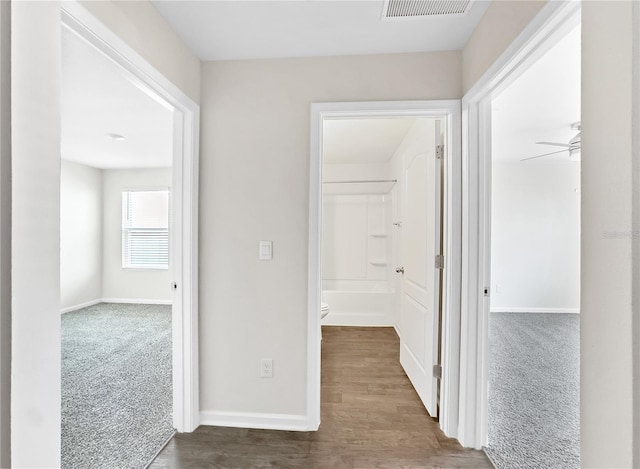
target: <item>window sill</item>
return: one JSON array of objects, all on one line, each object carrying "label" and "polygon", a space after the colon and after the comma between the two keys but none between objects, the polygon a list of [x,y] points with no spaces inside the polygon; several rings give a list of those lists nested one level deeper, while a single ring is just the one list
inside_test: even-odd
[{"label": "window sill", "polygon": [[122,267],[123,270],[140,271],[165,271],[169,270],[169,267]]}]

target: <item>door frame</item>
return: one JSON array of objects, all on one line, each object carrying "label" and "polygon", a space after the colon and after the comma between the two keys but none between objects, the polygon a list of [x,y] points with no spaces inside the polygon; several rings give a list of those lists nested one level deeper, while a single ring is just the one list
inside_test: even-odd
[{"label": "door frame", "polygon": [[118,66],[131,82],[159,103],[174,112],[174,136],[172,170],[172,225],[171,251],[172,278],[178,288],[173,288],[172,313],[173,425],[178,432],[191,432],[199,426],[198,303],[198,207],[199,141],[199,106],[80,4],[76,0],[61,2],[61,25],[93,47]]},{"label": "door frame", "polygon": [[340,102],[311,104],[309,191],[309,222],[307,364],[307,425],[310,430],[317,429],[320,423],[320,394],[321,374],[320,335],[321,329],[319,309],[321,298],[322,200],[322,124],[324,120],[340,118],[360,118],[427,117],[444,119],[446,133],[444,170],[443,249],[445,257],[442,292],[443,297],[442,346],[443,374],[441,384],[441,417],[439,425],[447,436],[457,437],[458,427],[459,360],[460,342],[460,316],[461,228],[461,173],[461,104],[459,100],[435,100],[429,101]]},{"label": "door frame", "polygon": [[548,2],[538,14],[462,99],[462,192],[463,196],[462,225],[462,269],[460,377],[460,422],[458,439],[463,446],[481,449],[487,444],[488,376],[489,341],[488,334],[490,299],[483,291],[490,286],[491,250],[491,99],[512,83],[575,26],[580,23],[580,2],[564,2]]}]

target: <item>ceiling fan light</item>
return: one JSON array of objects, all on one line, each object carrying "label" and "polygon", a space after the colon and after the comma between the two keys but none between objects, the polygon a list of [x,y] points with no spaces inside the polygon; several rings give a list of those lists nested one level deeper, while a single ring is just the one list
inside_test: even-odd
[{"label": "ceiling fan light", "polygon": [[121,141],[125,140],[125,136],[119,134],[111,133],[106,133],[105,135],[109,138],[116,141]]}]

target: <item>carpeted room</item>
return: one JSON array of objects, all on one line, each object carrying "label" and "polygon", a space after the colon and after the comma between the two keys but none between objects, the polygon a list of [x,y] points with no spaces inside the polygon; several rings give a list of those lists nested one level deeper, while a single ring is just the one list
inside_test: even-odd
[{"label": "carpeted room", "polygon": [[172,417],[172,342],[171,271],[169,267],[169,231],[173,114],[126,79],[117,66],[65,29],[62,33],[62,120],[60,210],[60,279],[62,367],[62,466],[66,468],[144,468],[174,432]]},{"label": "carpeted room", "polygon": [[62,468],[110,468],[121,467],[140,468],[145,467],[174,432],[172,420],[171,305],[161,305],[101,303],[64,314],[62,318]]},{"label": "carpeted room", "polygon": [[580,79],[581,29],[579,25],[558,40],[552,48],[492,101],[491,250],[491,278],[489,334],[488,443],[486,452],[498,469],[558,468],[577,469],[580,465],[580,314]]}]

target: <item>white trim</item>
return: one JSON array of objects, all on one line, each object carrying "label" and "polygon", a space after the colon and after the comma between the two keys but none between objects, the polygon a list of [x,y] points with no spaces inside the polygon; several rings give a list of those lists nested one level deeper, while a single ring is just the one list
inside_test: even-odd
[{"label": "white trim", "polygon": [[173,291],[172,325],[173,367],[173,425],[180,432],[192,432],[199,424],[198,319],[198,171],[199,107],[190,98],[87,10],[79,1],[61,1],[61,17],[63,26],[94,47],[119,67],[127,79],[161,104],[174,111],[174,142],[172,198],[173,227],[181,227],[173,231],[171,255],[172,274],[179,288]]},{"label": "white trim", "polygon": [[139,299],[117,298],[103,298],[98,302],[103,303],[130,304],[137,304],[160,305],[172,305],[172,300],[148,299]]},{"label": "white trim", "polygon": [[306,413],[310,427],[318,428],[320,424],[321,351],[321,326],[319,310],[322,295],[320,266],[321,252],[322,226],[321,222],[322,214],[322,122],[320,105],[311,103],[311,110],[309,193],[309,232],[308,275],[307,336],[307,382]]},{"label": "white trim", "polygon": [[488,352],[488,326],[489,298],[484,296],[483,288],[490,285],[490,225],[491,117],[490,110],[491,98],[511,83],[554,44],[580,21],[580,2],[569,1],[565,2],[548,2],[538,14],[463,98],[462,103],[463,124],[462,183],[463,202],[462,225],[462,265],[460,375],[460,414],[458,439],[463,446],[480,449],[486,444],[487,422]]},{"label": "white trim", "polygon": [[439,424],[447,436],[456,437],[458,429],[458,378],[460,318],[460,303],[459,299],[461,262],[461,160],[461,121],[460,100],[435,100],[428,101],[349,102],[341,103],[312,103],[311,110],[309,204],[308,338],[307,363],[307,416],[311,427],[320,421],[320,324],[318,311],[321,295],[320,261],[321,257],[322,175],[322,119],[381,117],[436,117],[445,119],[447,139],[445,143],[445,208],[443,213],[445,230],[445,272],[443,286],[443,375],[441,393],[442,416]]},{"label": "white trim", "polygon": [[97,304],[104,303],[129,304],[165,305],[172,305],[172,300],[146,299],[134,299],[112,298],[101,298],[64,308],[59,311],[63,314],[80,309],[86,308]]},{"label": "white trim", "polygon": [[580,1],[570,0],[548,2],[499,57],[487,70],[483,75],[465,94],[462,100],[463,108],[467,104],[498,93],[514,81],[542,56],[563,36],[580,23]]},{"label": "white trim", "polygon": [[60,312],[62,314],[92,306],[100,303],[104,301],[101,299],[96,299],[94,300],[93,300],[67,307],[61,309]]},{"label": "white trim", "polygon": [[394,327],[393,321],[390,322],[389,315],[384,313],[376,314],[366,314],[359,312],[351,312],[345,311],[343,312],[330,312],[322,321],[322,326],[345,326],[368,327]]},{"label": "white trim", "polygon": [[[632,202],[632,222],[634,227],[640,226],[640,183],[640,3],[632,2],[632,46],[633,56],[632,63],[633,67],[632,76],[632,143],[633,165],[632,186],[635,192]],[[633,367],[633,396],[635,396],[633,408],[633,467],[640,467],[640,405],[637,400],[640,395],[640,254],[638,243],[634,242],[632,246],[632,273],[633,285],[632,292],[633,324],[632,337],[634,366]]]},{"label": "white trim", "polygon": [[580,308],[548,308],[532,307],[528,308],[522,307],[491,307],[490,310],[491,313],[513,313],[517,314],[530,313],[544,313],[555,314],[553,313],[562,314],[566,313],[573,314],[580,314]]},{"label": "white trim", "polygon": [[308,431],[317,429],[308,427],[308,417],[304,415],[256,413],[217,411],[202,411],[200,414],[200,421],[202,425],[241,428],[263,429],[291,431]]}]

